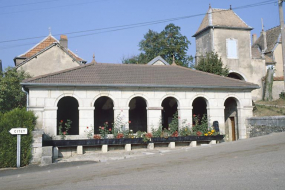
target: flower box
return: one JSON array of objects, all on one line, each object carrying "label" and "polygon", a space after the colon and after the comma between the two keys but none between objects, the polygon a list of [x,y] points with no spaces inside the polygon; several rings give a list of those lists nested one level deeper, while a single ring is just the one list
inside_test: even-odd
[{"label": "flower box", "polygon": [[42,145],[43,146],[65,147],[80,146],[88,146],[109,145],[115,145],[136,144],[140,144],[155,143],[159,143],[180,142],[201,141],[222,140],[224,136],[222,135],[217,135],[215,136],[187,136],[181,137],[183,136],[177,137],[170,137],[166,138],[156,137],[151,138],[148,142],[143,142],[143,138],[131,138],[111,139],[90,139],[70,140],[43,140]]}]

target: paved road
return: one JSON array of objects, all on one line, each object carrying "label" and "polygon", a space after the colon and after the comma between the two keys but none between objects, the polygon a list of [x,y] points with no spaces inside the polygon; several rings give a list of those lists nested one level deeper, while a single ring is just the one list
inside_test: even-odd
[{"label": "paved road", "polygon": [[30,166],[26,168],[7,170],[0,170],[0,189],[69,189],[141,189],[154,189],[158,190],[163,189],[229,189],[233,190],[256,189],[260,190],[265,189],[285,189],[285,133],[278,133],[239,141],[215,145],[192,148],[186,147],[173,150],[161,149],[150,151],[143,150],[144,156],[134,156],[126,159],[108,160],[97,162],[91,161],[58,163],[46,167]]}]

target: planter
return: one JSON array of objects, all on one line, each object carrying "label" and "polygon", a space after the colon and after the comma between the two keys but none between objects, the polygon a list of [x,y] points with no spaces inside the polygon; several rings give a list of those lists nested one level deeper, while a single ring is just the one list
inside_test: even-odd
[{"label": "planter", "polygon": [[42,145],[43,146],[67,147],[78,146],[88,146],[109,145],[115,145],[136,144],[140,144],[155,143],[159,143],[180,142],[201,141],[222,140],[224,136],[222,135],[218,135],[216,136],[195,136],[175,137],[162,138],[160,137],[154,137],[148,142],[143,142],[143,138],[132,138],[112,139],[95,139],[75,140],[43,140]]}]

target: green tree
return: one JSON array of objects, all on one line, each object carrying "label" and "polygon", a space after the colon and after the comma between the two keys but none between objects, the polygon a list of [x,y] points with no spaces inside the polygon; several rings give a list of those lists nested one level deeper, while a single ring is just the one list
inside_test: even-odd
[{"label": "green tree", "polygon": [[210,52],[206,54],[206,56],[200,58],[197,65],[196,64],[195,69],[202,71],[219,75],[224,76],[228,76],[229,72],[228,68],[226,67],[223,68],[223,64],[221,59],[218,54],[213,52]]},{"label": "green tree", "polygon": [[4,72],[0,73],[0,112],[4,113],[9,111],[15,108],[21,108],[26,106],[26,95],[21,89],[20,82],[25,79],[29,77],[30,76],[23,71],[17,71],[15,68],[7,67]]},{"label": "green tree", "polygon": [[147,63],[157,56],[161,56],[164,59],[169,63],[172,63],[174,57],[176,64],[187,67],[192,63],[193,57],[188,55],[187,56],[188,45],[191,44],[187,37],[182,35],[180,32],[180,27],[174,25],[174,24],[170,24],[165,27],[165,29],[159,33],[154,31],[150,30],[144,35],[144,39],[139,43],[139,50],[142,52],[138,55],[127,58],[122,60],[123,64],[136,64],[141,63],[145,64]]}]

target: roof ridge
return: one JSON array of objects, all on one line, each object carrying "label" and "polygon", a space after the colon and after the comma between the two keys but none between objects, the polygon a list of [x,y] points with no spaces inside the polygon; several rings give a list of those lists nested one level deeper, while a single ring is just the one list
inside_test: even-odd
[{"label": "roof ridge", "polygon": [[50,34],[42,40],[27,51],[24,53],[16,57],[20,57],[26,54],[35,48],[40,44],[44,42],[44,41],[50,37],[57,41],[59,44],[59,42],[55,37]]},{"label": "roof ridge", "polygon": [[[266,31],[266,32],[270,30],[276,29],[277,28],[281,26],[279,25],[274,27],[273,27],[267,30]],[[280,32],[281,34],[281,31]]]},{"label": "roof ridge", "polygon": [[48,77],[53,76],[60,75],[58,74],[66,73],[71,71],[80,69],[86,67],[88,67],[94,65],[93,63],[88,63],[90,64],[79,65],[81,66],[74,67],[67,69],[59,71],[53,73],[49,73],[47,74],[41,75],[31,78],[27,79],[22,81],[21,83],[25,82],[29,82],[39,79]]},{"label": "roof ridge", "polygon": [[183,69],[191,70],[195,72],[203,73],[208,75],[220,77],[226,79],[234,80],[235,82],[239,81],[237,82],[247,83],[251,84],[256,85],[256,84],[249,82],[236,79],[232,78],[219,75],[211,73],[206,72],[204,71],[196,70],[186,67],[185,67],[178,65],[173,65],[173,66],[179,67]]}]

